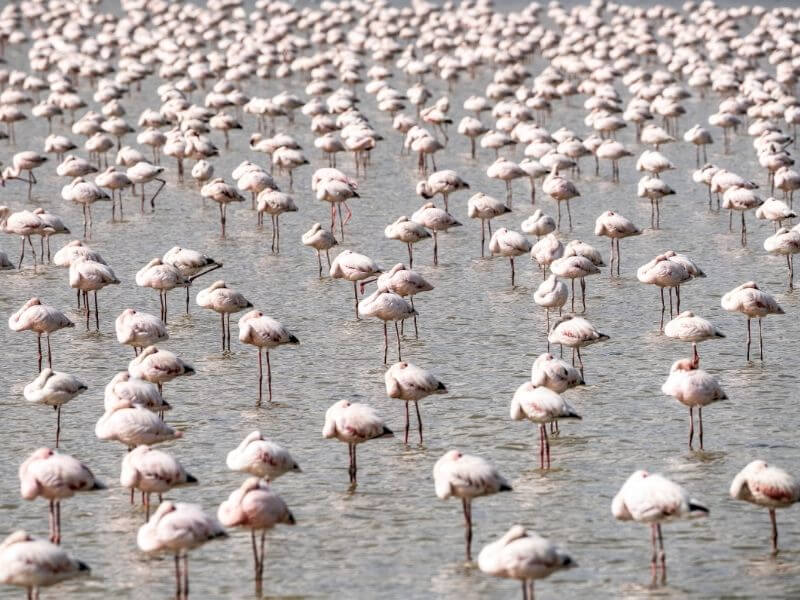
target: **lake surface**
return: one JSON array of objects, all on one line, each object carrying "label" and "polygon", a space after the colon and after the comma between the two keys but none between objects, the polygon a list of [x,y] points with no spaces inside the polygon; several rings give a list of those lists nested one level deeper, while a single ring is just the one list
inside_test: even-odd
[{"label": "lake surface", "polygon": [[[795,472],[799,461],[796,358],[800,352],[800,298],[787,290],[786,262],[762,250],[773,226],[748,215],[748,246],[741,248],[738,228],[728,233],[728,214],[708,211],[706,189],[691,182],[695,149],[682,142],[662,149],[678,168],[663,177],[678,193],[662,202],[661,229],[622,241],[622,276],[611,278],[607,270],[588,279],[587,318],[612,339],[583,351],[587,385],[564,395],[584,415],[551,440],[553,470],[538,470],[538,429],[531,423],[510,421],[508,410],[515,388],[528,377],[533,359],[546,350],[545,313],[532,300],[542,274],[528,258],[517,259],[517,288],[510,289],[508,260],[480,258],[480,223],[466,218],[467,198],[478,190],[503,198],[504,183],[485,177],[494,154],[482,149],[472,162],[467,141],[450,128],[450,144],[437,158],[438,168],[454,168],[472,187],[450,197],[450,209],[465,225],[439,237],[440,265],[432,267],[432,243],[418,244],[414,265],[437,289],[418,298],[420,337],[403,340],[403,357],[438,374],[451,393],[421,402],[426,444],[402,444],[403,405],[384,396],[381,322],[353,319],[351,284],[317,277],[316,257],[299,239],[315,220],[329,226],[328,205],[317,201],[310,190],[311,173],[328,163],[314,149],[308,119],[299,114],[295,126],[279,126],[299,139],[312,163],[296,171],[294,196],[300,211],[281,216],[281,253],[271,254],[269,224],[260,230],[247,201],[228,210],[228,239],[220,239],[217,207],[202,200],[192,179],[177,184],[174,162],[165,157],[168,184],[159,197],[155,214],[139,215],[137,200],[125,194],[125,223],[110,224],[110,205],[95,205],[92,243],[123,282],[100,291],[101,332],[86,332],[66,271],[50,265],[0,273],[0,313],[5,319],[33,295],[67,312],[77,327],[53,335],[54,368],[78,375],[91,389],[63,408],[61,450],[82,459],[111,489],[66,500],[62,507],[63,546],[92,567],[92,577],[43,592],[45,598],[168,598],[174,593],[172,559],[147,559],[136,549],[135,534],[144,517],[117,482],[124,447],[95,439],[93,426],[103,411],[103,387],[133,356],[116,342],[113,320],[127,306],[158,315],[157,293],[134,285],[135,271],[175,245],[201,250],[225,264],[223,269],[196,282],[193,294],[220,277],[297,335],[302,344],[271,353],[275,402],[256,409],[257,351],[237,342],[233,326],[232,355],[221,355],[218,316],[193,304],[190,317],[183,314],[183,290],[169,293],[169,341],[161,345],[192,363],[198,374],[165,385],[165,397],[174,407],[166,419],[186,437],[165,445],[201,483],[166,495],[172,500],[197,502],[211,513],[244,479],[226,468],[224,456],[255,428],[288,448],[305,472],[285,475],[274,484],[295,515],[298,525],[269,533],[264,589],[271,598],[517,598],[518,583],[490,577],[464,562],[461,503],[436,499],[431,472],[435,461],[451,447],[482,456],[498,466],[515,491],[475,500],[473,554],[517,522],[559,543],[580,565],[536,586],[540,596],[572,598],[800,597],[800,527],[795,510],[778,511],[781,554],[770,557],[768,511],[728,498],[731,478],[748,462],[759,457]],[[702,367],[718,376],[730,399],[705,410],[705,452],[687,451],[687,409],[659,391],[673,361],[690,355],[691,347],[660,335],[658,289],[637,282],[635,268],[669,248],[690,255],[709,275],[684,287],[681,303],[720,326],[728,338],[701,345]],[[18,528],[46,537],[47,503],[19,497],[17,467],[35,448],[54,443],[54,411],[26,403],[21,390],[36,374],[35,336],[2,328],[0,491],[0,536]],[[416,157],[398,156],[401,139],[361,86],[361,108],[384,135],[359,190],[343,246],[368,255],[386,269],[407,259],[405,245],[384,239],[383,228],[401,214],[409,215],[425,202],[415,194]],[[661,472],[683,485],[712,511],[709,519],[666,525],[667,585],[650,586],[648,528],[613,520],[609,502],[629,474],[639,467]],[[614,208],[643,228],[649,225],[650,203],[636,198],[635,157],[622,162],[620,184],[611,184],[608,164],[596,178],[590,158],[576,183],[582,195],[572,202],[574,231],[562,230],[562,240],[580,238],[598,247],[608,263],[609,241],[593,237],[594,218]],[[252,595],[252,557],[248,532],[237,531],[190,554],[191,591],[194,598],[243,598]],[[326,409],[340,398],[371,404],[401,437],[368,442],[359,448],[359,486],[349,491],[346,445],[320,436]],[[764,321],[765,360],[745,362],[745,319],[720,309],[721,294],[749,279],[776,296],[787,314]],[[0,191],[0,201],[16,210],[41,206],[62,216],[76,234],[81,233],[81,209],[61,200],[54,158],[37,172],[34,200],[27,203],[24,184],[13,182]],[[749,137],[736,136],[729,155],[722,155],[721,130],[708,159],[765,185]],[[213,161],[217,173],[226,177],[241,160],[264,161],[246,146],[256,121],[245,117],[245,129],[231,134],[232,149]],[[0,157],[7,165],[15,151],[41,148],[47,125],[32,119],[18,125],[18,147],[0,146]],[[569,127],[585,136],[583,96],[558,106],[547,128]],[[531,212],[527,182],[514,182],[514,211],[494,223],[516,229]],[[491,75],[485,69],[474,82],[463,81],[451,95],[451,115],[457,124],[467,95],[483,93]],[[159,108],[152,76],[140,92],[122,100],[132,124],[144,108]],[[687,99],[679,131],[706,121],[719,99]],[[243,87],[249,95],[269,96],[286,88],[302,92],[301,80],[253,81]],[[25,67],[27,45],[6,51],[9,66]],[[20,240],[6,235],[0,243],[15,262]],[[538,192],[536,205],[555,216],[555,205]],[[639,155],[630,126],[618,137]],[[439,81],[428,81],[436,97],[448,91]],[[0,598],[20,597],[21,592],[3,587]],[[545,64],[538,56],[528,67],[537,74]],[[340,157],[340,166],[352,173],[352,159]],[[397,75],[390,83],[405,90],[405,78]],[[522,146],[504,154],[520,161]],[[53,238],[53,252],[71,238]]]}]

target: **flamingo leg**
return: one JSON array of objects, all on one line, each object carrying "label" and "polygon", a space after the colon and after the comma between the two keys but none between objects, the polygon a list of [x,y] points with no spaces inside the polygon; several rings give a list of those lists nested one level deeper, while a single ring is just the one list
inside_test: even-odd
[{"label": "flamingo leg", "polygon": [[56,448],[58,448],[60,439],[61,421],[61,405],[57,405],[57,417],[56,440]]},{"label": "flamingo leg", "polygon": [[407,243],[407,247],[409,259],[409,268],[413,268],[413,256],[412,245],[411,243]]},{"label": "flamingo leg", "polygon": [[321,256],[321,252],[317,249],[316,252],[318,260],[318,274],[319,278],[322,278],[322,269],[323,269],[322,265]]},{"label": "flamingo leg", "polygon": [[692,450],[692,442],[694,434],[694,423],[693,408],[689,406],[689,449]]},{"label": "flamingo leg", "polygon": [[651,565],[651,573],[655,581],[656,574],[658,567],[657,535],[656,523],[651,523],[651,542],[652,546]]},{"label": "flamingo leg", "polygon": [[772,546],[772,553],[774,554],[778,552],[778,548],[777,544],[778,540],[778,534],[775,509],[770,507],[769,512],[772,529],[772,534],[771,538]]},{"label": "flamingo leg", "polygon": [[481,219],[481,258],[485,257],[484,256],[485,236],[485,219]]},{"label": "flamingo leg", "polygon": [[472,532],[471,503],[471,500],[467,498],[462,498],[462,504],[465,521],[465,526],[466,530],[465,534],[466,556],[466,560],[471,563],[472,559],[471,554]]},{"label": "flamingo leg", "polygon": [[703,450],[703,432],[702,411],[702,407],[698,407],[699,428],[699,432],[700,450]]},{"label": "flamingo leg", "polygon": [[21,252],[20,259],[18,265],[18,270],[21,270],[21,266],[23,261],[25,250],[25,237],[21,237],[22,242],[21,247]]},{"label": "flamingo leg", "polygon": [[388,352],[388,334],[387,323],[385,320],[383,324],[384,342],[384,364],[387,364]]},{"label": "flamingo leg", "polygon": [[269,351],[268,348],[265,352],[266,358],[267,371],[268,393],[269,402],[272,402],[272,388],[271,371],[271,367]]},{"label": "flamingo leg", "polygon": [[746,360],[749,361],[750,359],[751,334],[751,320],[749,317],[747,320],[747,330],[746,353]]},{"label": "flamingo leg", "polygon": [[580,284],[582,296],[582,301],[583,311],[581,312],[585,313],[586,311],[586,285],[585,278],[581,277],[580,280]]},{"label": "flamingo leg", "polygon": [[52,370],[52,355],[49,334],[46,337],[47,342],[48,358],[48,365]]},{"label": "flamingo leg", "polygon": [[760,360],[763,360],[763,346],[762,325],[762,319],[760,318],[758,319],[759,327],[759,334],[760,356]]},{"label": "flamingo leg", "polygon": [[550,451],[549,438],[547,433],[547,429],[543,424],[541,431],[543,436],[545,449],[546,465],[546,469],[550,469],[551,465],[550,456]]},{"label": "flamingo leg", "polygon": [[414,401],[415,409],[417,417],[418,423],[419,441],[421,445],[423,442],[423,426],[420,413],[418,401]]},{"label": "flamingo leg", "polygon": [[405,403],[405,417],[404,440],[404,444],[408,445],[408,437],[410,425],[409,412],[409,408],[407,400]]},{"label": "flamingo leg", "polygon": [[181,577],[180,562],[179,553],[176,552],[175,557],[175,564],[176,586],[176,599],[180,600],[182,596],[181,593]]},{"label": "flamingo leg", "polygon": [[434,265],[438,265],[438,241],[437,234],[436,230],[433,231],[434,245],[434,252],[433,259]]},{"label": "flamingo leg", "polygon": [[98,305],[97,294],[97,290],[95,290],[94,293],[95,315],[96,326],[96,330],[99,331],[99,314]]},{"label": "flamingo leg", "polygon": [[398,361],[402,361],[401,350],[401,338],[399,329],[397,321],[395,321],[394,324],[396,332],[397,345],[398,355]]},{"label": "flamingo leg", "polygon": [[262,386],[263,378],[262,355],[262,349],[260,346],[258,349],[259,377],[258,378],[258,399],[257,406],[260,406],[262,401]]},{"label": "flamingo leg", "polygon": [[662,532],[660,522],[656,526],[658,546],[658,551],[659,559],[661,564],[662,572],[662,580],[666,580],[666,558],[664,549]]},{"label": "flamingo leg", "polygon": [[514,258],[512,257],[510,258],[511,274],[511,284],[512,288],[515,287],[515,277]]},{"label": "flamingo leg", "polygon": [[38,371],[41,372],[42,368],[42,363],[43,359],[41,343],[41,334],[37,335],[38,357]]},{"label": "flamingo leg", "polygon": [[[415,339],[418,339],[418,333],[417,316],[418,315],[414,314],[413,319],[415,331]],[[415,310],[413,296],[411,296],[410,299],[410,303],[412,307],[412,310]]]},{"label": "flamingo leg", "polygon": [[188,558],[188,551],[183,556],[183,597],[188,600],[189,592],[189,581]]}]

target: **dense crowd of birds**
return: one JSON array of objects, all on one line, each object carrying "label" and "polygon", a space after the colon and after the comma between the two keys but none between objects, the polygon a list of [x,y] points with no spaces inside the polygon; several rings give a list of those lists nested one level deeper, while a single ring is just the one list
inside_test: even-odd
[{"label": "dense crowd of birds", "polygon": [[[125,282],[90,244],[97,203],[111,203],[111,221],[122,220],[130,196],[141,213],[159,210],[156,201],[163,187],[190,178],[198,183],[194,196],[218,205],[220,236],[230,236],[226,211],[236,203],[271,219],[270,253],[281,253],[280,218],[283,213],[309,210],[310,198],[294,192],[311,155],[291,133],[309,125],[326,164],[311,173],[311,194],[330,208],[330,228],[314,222],[299,242],[316,252],[316,274],[351,282],[354,318],[382,321],[386,395],[404,402],[406,445],[414,406],[420,443],[424,442],[420,400],[449,391],[433,372],[402,360],[402,339],[419,332],[414,295],[436,291],[414,267],[416,244],[431,240],[433,265],[439,265],[441,236],[462,223],[452,200],[469,193],[466,217],[481,220],[481,253],[509,260],[511,287],[516,285],[515,260],[528,255],[542,275],[532,300],[547,313],[547,330],[535,335],[547,346],[511,399],[510,418],[538,425],[540,469],[551,468],[550,436],[559,434],[558,421],[582,417],[564,396],[584,382],[583,349],[610,339],[587,319],[587,279],[608,265],[599,251],[584,240],[567,240],[574,221],[570,205],[588,193],[580,179],[587,160],[609,165],[612,183],[629,164],[642,173],[637,195],[651,204],[650,229],[657,229],[673,189],[662,175],[675,168],[668,154],[681,144],[696,154],[695,184],[707,188],[709,211],[739,212],[741,245],[747,244],[746,212],[774,223],[776,231],[762,243],[767,253],[784,256],[793,287],[793,254],[800,252],[800,225],[791,228],[792,196],[800,183],[791,153],[800,119],[800,9],[721,8],[708,1],[643,7],[597,1],[567,10],[556,1],[505,13],[486,0],[392,6],[383,1],[331,0],[303,9],[281,1],[208,0],[205,6],[157,0],[122,0],[122,17],[86,1],[9,1],[0,12],[0,48],[27,48],[27,69],[0,68],[0,118],[12,149],[1,177],[16,207],[0,206],[0,229],[22,241],[17,262],[0,252],[3,269],[22,269],[27,251],[38,274],[47,262],[66,269],[87,329],[101,329],[98,291]],[[183,436],[165,421],[164,384],[196,373],[188,361],[159,346],[168,341],[168,292],[184,287],[187,315],[194,280],[224,266],[202,252],[176,246],[135,273],[135,284],[159,292],[159,316],[128,307],[113,321],[118,342],[133,347],[134,359],[106,385],[95,435],[128,448],[121,462],[120,486],[141,496],[146,523],[132,535],[142,552],[174,554],[177,599],[189,595],[188,552],[239,527],[251,532],[256,593],[261,595],[267,531],[296,520],[272,483],[287,472],[302,472],[288,450],[253,430],[227,456],[226,467],[249,477],[210,515],[198,505],[162,499],[176,487],[199,483],[173,456],[152,446]],[[24,388],[24,400],[56,409],[55,448],[36,448],[19,466],[20,496],[49,502],[49,540],[16,530],[0,544],[0,582],[25,588],[32,599],[39,589],[90,571],[61,547],[61,502],[75,495],[107,489],[81,461],[59,450],[62,409],[77,396],[99,385],[53,369],[61,330],[77,326],[62,310],[45,303],[46,287],[7,318],[10,330],[36,335],[39,373]],[[697,345],[726,335],[692,310],[681,311],[681,287],[706,274],[693,258],[667,249],[635,271],[639,282],[659,288],[663,335],[692,344],[692,357],[676,360],[660,390],[689,409],[688,448],[694,448],[696,410],[699,448],[703,449],[703,409],[728,397],[716,378],[701,368]],[[425,203],[410,216],[398,216],[385,204],[385,238],[405,243],[408,261],[386,269],[348,245],[347,228],[377,146],[394,146],[393,154],[415,155],[420,180],[414,191]],[[627,478],[610,506],[614,518],[651,527],[653,577],[667,578],[661,523],[709,514],[707,507],[663,475],[638,470]],[[268,403],[273,400],[272,360],[281,346],[302,343],[289,329],[219,279],[196,294],[196,305],[220,315],[222,353],[231,352],[231,315],[239,313],[238,338],[258,351],[258,406],[262,405],[265,367]],[[521,580],[524,599],[533,598],[533,582],[576,563],[569,555],[532,531],[517,524],[478,553],[477,565],[488,574]],[[460,498],[465,522],[466,561],[472,562],[472,500],[513,488],[488,460],[452,448],[434,463],[432,489],[440,499]],[[767,508],[771,519],[773,552],[778,552],[776,510],[800,501],[800,482],[783,470],[754,458],[731,482],[730,496]],[[394,434],[374,408],[342,399],[319,415],[323,436],[348,444],[350,484],[356,489],[359,444]],[[72,233],[61,217],[35,206],[36,173],[51,169],[65,181],[60,197],[83,208],[82,238],[69,241],[51,256],[50,237]],[[774,297],[751,280],[721,295],[721,307],[747,318],[746,359],[751,360],[751,320],[759,320],[759,358],[763,358],[762,319],[785,313]],[[707,147],[721,137],[726,154],[735,135],[748,135],[765,176],[757,182],[707,160]],[[474,165],[505,185],[505,198],[496,198],[470,186],[470,175],[446,168],[458,112],[457,135],[467,139]],[[610,240],[609,275],[621,277],[621,239],[640,235],[644,230],[613,209],[597,216],[594,235]],[[483,95],[470,95],[460,109],[430,90],[437,79],[450,89],[468,85],[479,71],[492,73]],[[233,149],[235,129],[251,131],[246,159],[229,174],[215,171],[214,158]],[[145,79],[158,79],[158,98],[135,119],[124,106]],[[707,122],[682,129],[683,102],[693,96],[717,107]],[[558,108],[583,97],[585,133],[558,127]],[[24,148],[26,120],[48,121],[43,152]],[[515,201],[538,207],[516,230],[491,224],[512,212]],[[249,96],[245,84],[274,79],[287,87],[273,97]],[[358,104],[371,102],[389,119],[372,124]],[[514,199],[515,179],[527,180],[529,195]],[[533,56],[545,58],[547,67],[533,74],[527,66]],[[392,324],[398,362],[388,365]],[[557,217],[545,214],[542,197],[549,198]],[[636,130],[625,144],[618,139],[623,128]],[[352,153],[352,168],[342,167],[342,153]]]}]

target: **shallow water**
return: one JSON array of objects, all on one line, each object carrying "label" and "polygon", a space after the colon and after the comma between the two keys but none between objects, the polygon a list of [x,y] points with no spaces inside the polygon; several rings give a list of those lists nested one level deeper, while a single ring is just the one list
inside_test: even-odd
[{"label": "shallow water", "polygon": [[[315,255],[298,240],[315,220],[327,225],[329,208],[310,194],[311,172],[326,164],[314,150],[307,119],[299,115],[293,129],[313,163],[295,172],[297,212],[281,217],[281,254],[271,255],[269,226],[258,230],[248,202],[228,211],[228,239],[220,239],[216,206],[204,205],[193,182],[177,183],[173,161],[155,214],[139,215],[137,201],[126,194],[125,223],[109,224],[110,207],[96,205],[91,246],[101,252],[123,283],[100,291],[101,331],[86,332],[64,269],[47,266],[0,273],[0,314],[7,317],[33,295],[67,312],[77,327],[53,335],[54,368],[78,375],[91,389],[64,408],[61,449],[85,461],[111,489],[63,502],[63,547],[92,566],[92,577],[44,593],[64,598],[169,597],[174,591],[172,560],[147,559],[136,549],[135,534],[144,517],[117,482],[124,448],[96,440],[93,425],[102,412],[103,387],[133,356],[115,340],[113,320],[126,306],[158,314],[157,293],[134,285],[135,271],[176,244],[200,250],[225,263],[223,270],[197,282],[194,292],[221,277],[301,338],[301,345],[271,354],[276,403],[256,408],[256,352],[233,339],[231,356],[220,355],[218,317],[195,306],[184,316],[182,290],[169,293],[169,341],[163,345],[194,365],[198,374],[166,384],[165,395],[174,408],[166,420],[183,431],[186,438],[165,445],[202,484],[168,493],[169,499],[196,502],[212,513],[243,478],[225,469],[225,454],[255,428],[289,448],[305,472],[286,475],[274,484],[295,514],[298,526],[270,532],[264,592],[273,597],[356,598],[516,598],[519,584],[489,577],[463,562],[463,528],[459,502],[436,499],[430,470],[441,454],[453,447],[488,458],[511,481],[515,491],[475,501],[473,554],[518,522],[550,538],[569,551],[580,566],[536,585],[545,597],[797,597],[800,593],[800,529],[793,510],[778,512],[781,554],[770,557],[767,511],[729,499],[727,489],[735,473],[757,456],[794,470],[798,462],[795,358],[800,350],[797,294],[787,292],[785,264],[761,248],[772,227],[747,214],[749,245],[740,247],[738,230],[728,233],[727,215],[708,211],[705,188],[691,182],[695,150],[682,142],[662,149],[679,168],[663,176],[678,192],[663,203],[661,229],[622,241],[622,278],[609,278],[608,269],[588,280],[587,318],[612,339],[584,351],[587,385],[564,395],[584,416],[551,441],[553,470],[539,471],[537,427],[508,419],[512,392],[527,378],[533,358],[546,350],[545,315],[531,300],[542,275],[526,257],[517,261],[517,288],[510,289],[508,261],[479,258],[480,224],[466,218],[467,192],[451,196],[451,210],[465,225],[440,238],[440,265],[431,266],[431,243],[418,244],[415,266],[437,289],[418,298],[420,337],[403,339],[403,357],[437,373],[451,392],[421,403],[426,443],[404,446],[401,438],[372,441],[359,447],[359,488],[348,490],[346,446],[320,437],[325,410],[339,398],[369,403],[402,435],[403,405],[384,396],[381,323],[354,320],[350,283],[317,278]],[[690,353],[690,347],[658,335],[659,293],[635,281],[635,268],[669,248],[693,257],[709,276],[684,287],[682,308],[695,310],[719,326],[729,337],[701,345],[702,366],[718,376],[731,399],[705,411],[705,452],[686,451],[687,410],[659,391],[673,361]],[[20,527],[45,537],[47,504],[20,500],[15,471],[35,447],[53,444],[55,417],[50,409],[25,403],[21,388],[36,375],[35,338],[2,328],[3,368],[0,372],[3,440],[0,465],[0,536]],[[424,203],[415,193],[416,158],[398,155],[401,139],[363,91],[361,107],[385,136],[360,187],[343,247],[367,254],[385,268],[407,259],[404,244],[383,239],[383,226]],[[711,508],[711,518],[665,526],[669,584],[652,588],[649,573],[649,531],[643,526],[615,522],[608,507],[620,484],[637,467],[660,471],[682,484]],[[621,184],[610,184],[607,164],[596,178],[589,159],[577,184],[582,196],[572,203],[574,230],[561,233],[564,240],[580,238],[599,247],[608,261],[608,242],[593,236],[594,219],[605,209],[616,209],[643,228],[649,224],[649,204],[636,198],[635,158],[622,162]],[[191,552],[191,590],[195,598],[242,598],[251,595],[252,559],[247,532],[232,532],[231,538]],[[751,278],[776,297],[788,314],[764,321],[765,360],[746,363],[744,355],[745,320],[719,308],[721,294]],[[81,232],[81,208],[62,202],[53,159],[38,171],[33,202],[26,202],[24,185],[15,182],[0,190],[0,202],[15,208],[42,206],[62,216],[75,233]],[[484,176],[493,155],[481,150],[477,163],[469,159],[469,144],[451,129],[451,142],[436,165],[457,170],[477,190],[502,197],[505,185]],[[726,157],[719,142],[709,150],[709,160],[766,184],[749,139],[740,135]],[[232,134],[232,149],[214,161],[216,173],[227,176],[242,159],[264,160],[245,149],[255,122],[245,118],[245,129]],[[47,126],[31,119],[18,127],[19,147],[0,146],[0,159],[7,163],[15,150],[41,149]],[[552,131],[563,125],[584,135],[582,98],[574,98],[546,124]],[[494,224],[516,229],[531,212],[527,183],[514,182],[514,211]],[[145,107],[157,108],[154,78],[124,103],[131,124]],[[461,120],[463,98],[486,89],[487,72],[474,82],[463,82],[451,97],[453,121]],[[691,98],[679,131],[706,120],[716,101]],[[299,81],[249,81],[244,90],[251,95],[271,95]],[[24,65],[24,47],[7,51],[9,65]],[[1,246],[16,260],[19,239],[4,237]],[[555,206],[539,193],[536,205],[555,215]],[[630,127],[619,138],[639,153]],[[0,587],[0,599],[21,593]],[[537,74],[544,64],[537,58],[530,69]],[[53,252],[68,240],[53,238]],[[521,160],[522,146],[507,155]],[[390,82],[403,89],[403,77]]]}]

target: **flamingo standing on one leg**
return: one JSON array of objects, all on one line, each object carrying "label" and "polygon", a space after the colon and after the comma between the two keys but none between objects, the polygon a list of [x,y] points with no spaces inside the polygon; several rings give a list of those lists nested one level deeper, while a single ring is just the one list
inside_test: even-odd
[{"label": "flamingo standing on one leg", "polygon": [[731,497],[768,508],[772,529],[771,541],[773,554],[778,553],[778,533],[775,513],[777,508],[787,508],[800,500],[800,482],[794,477],[782,469],[768,464],[762,460],[754,460],[741,470],[734,479],[730,488]]},{"label": "flamingo standing on one leg", "polygon": [[340,400],[327,409],[325,416],[325,420],[322,432],[323,438],[330,439],[337,439],[348,444],[350,458],[349,469],[350,485],[355,488],[357,482],[357,469],[356,450],[358,445],[372,439],[388,437],[393,437],[393,433],[371,407],[360,403],[352,403],[346,400]]},{"label": "flamingo standing on one leg", "polygon": [[668,322],[664,328],[665,336],[675,339],[692,343],[693,357],[699,357],[697,350],[697,344],[703,341],[714,339],[718,339],[726,337],[720,330],[711,324],[708,320],[696,315],[691,311],[684,311]]},{"label": "flamingo standing on one leg", "polygon": [[512,487],[496,468],[481,457],[464,454],[455,449],[447,452],[439,458],[434,466],[433,471],[436,496],[443,500],[453,497],[461,498],[465,524],[465,542],[466,558],[467,562],[472,562],[471,547],[473,527],[471,507],[472,501],[476,498],[501,492],[512,491]]},{"label": "flamingo standing on one leg", "polygon": [[45,368],[33,381],[26,385],[23,391],[25,399],[31,402],[53,406],[57,413],[56,441],[55,445],[57,449],[59,445],[61,426],[61,407],[88,389],[86,385],[75,376]]},{"label": "flamingo standing on one leg", "polygon": [[227,454],[226,463],[229,469],[273,481],[289,471],[301,473],[300,467],[287,450],[278,444],[263,437],[259,431],[254,431],[247,435],[238,446]]},{"label": "flamingo standing on one leg", "polygon": [[131,308],[127,308],[115,319],[115,330],[117,339],[120,344],[132,346],[134,350],[135,356],[146,347],[168,340],[169,336],[166,327],[161,319],[149,314],[137,311]]}]

